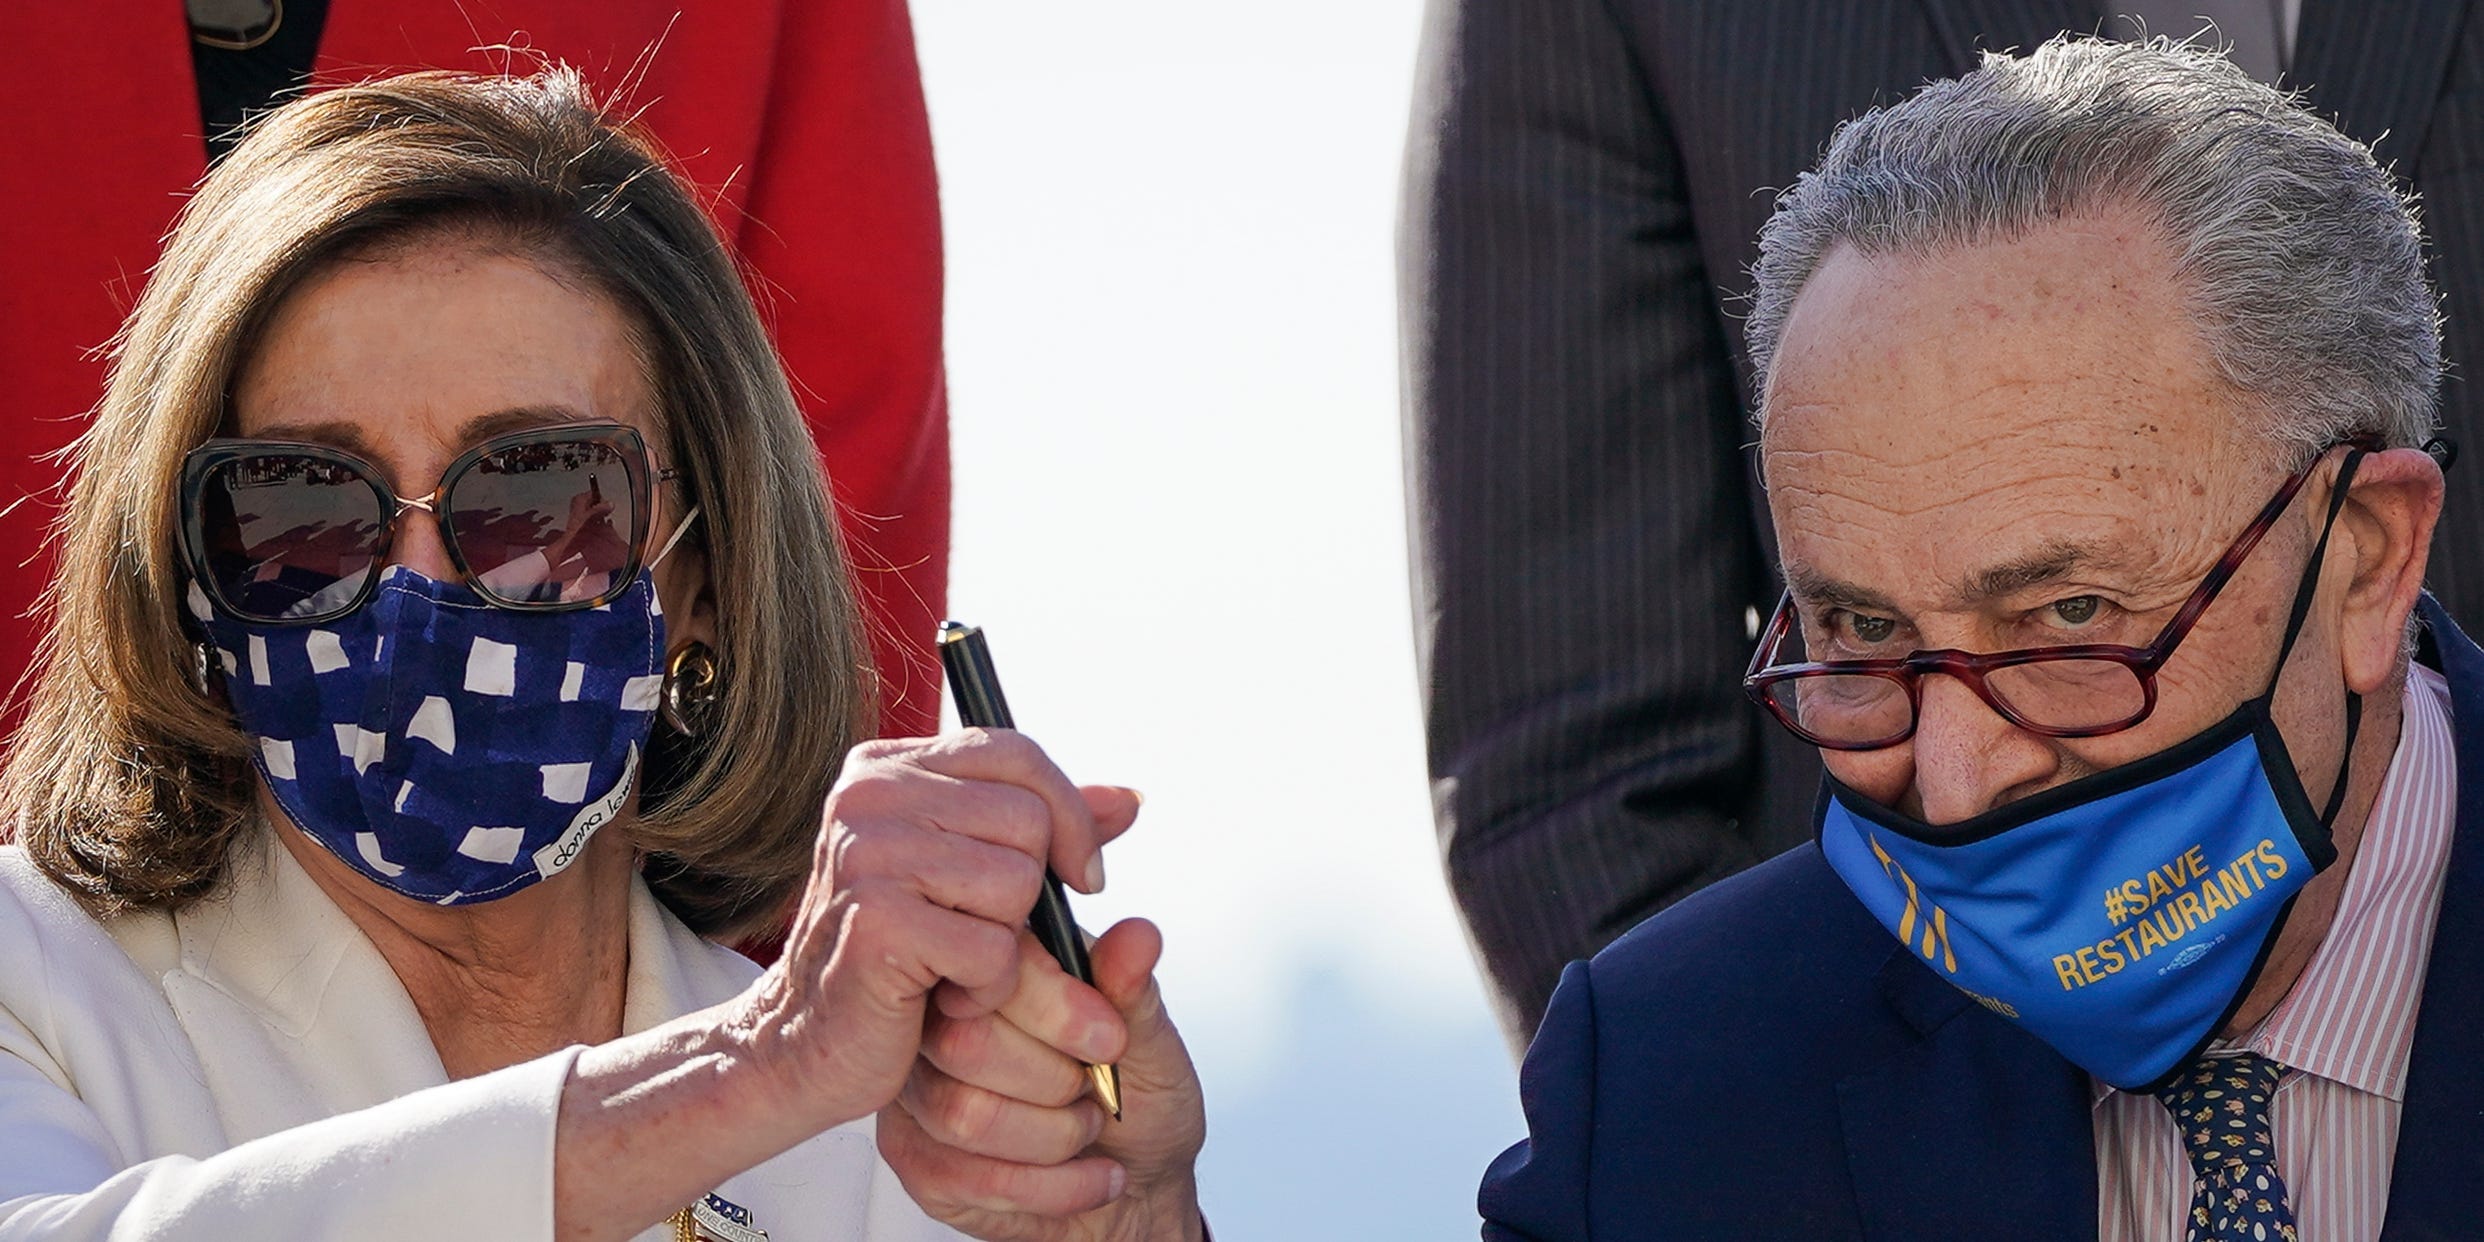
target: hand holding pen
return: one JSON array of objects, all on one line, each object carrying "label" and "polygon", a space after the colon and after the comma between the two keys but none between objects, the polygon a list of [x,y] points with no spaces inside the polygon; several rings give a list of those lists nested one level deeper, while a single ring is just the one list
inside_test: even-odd
[{"label": "hand holding pen", "polygon": [[[981,630],[949,620],[940,627],[940,652],[962,725],[970,727],[1015,729],[1015,725]],[[1068,976],[1092,986],[1094,979],[1086,942],[1070,911],[1062,882],[1048,867],[1027,924],[1032,935]],[[1096,1098],[1118,1121],[1122,1115],[1118,1073],[1112,1065],[1090,1063],[1085,1067]]]},{"label": "hand holding pen", "polygon": [[[1065,899],[1052,916],[1037,915],[1021,939],[1016,994],[988,1013],[935,1005],[923,1029],[922,1058],[878,1129],[880,1150],[911,1193],[935,1217],[978,1237],[1074,1241],[1200,1237],[1194,1163],[1204,1141],[1204,1105],[1195,1071],[1152,977],[1163,948],[1162,935],[1145,919],[1124,920],[1093,941],[1091,948],[1069,919]],[[1016,741],[980,635],[963,626],[944,627],[944,656],[966,721]],[[1128,823],[1104,806],[1129,792],[1105,786],[1082,787],[1109,839]],[[1109,1120],[1099,1077],[1118,1089],[1121,1119]],[[1037,937],[1036,919],[1054,917],[1071,938]]]}]

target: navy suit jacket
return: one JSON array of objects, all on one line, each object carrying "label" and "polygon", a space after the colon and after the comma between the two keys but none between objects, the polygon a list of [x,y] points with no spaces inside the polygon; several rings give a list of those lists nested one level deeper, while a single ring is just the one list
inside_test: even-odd
[{"label": "navy suit jacket", "polygon": [[[1592,960],[1569,965],[1526,1059],[1521,1086],[1531,1136],[1492,1163],[1479,1196],[1488,1242],[1633,1242],[1637,1240],[2094,1238],[2098,1213],[2089,1078],[2043,1043],[1975,1004],[1904,951],[1839,882],[1814,843],[1713,887],[1648,920]],[[2457,741],[2458,819],[2412,1052],[2384,1235],[2389,1241],[2484,1238],[2484,655],[2428,596],[2420,609],[2451,691]]]}]

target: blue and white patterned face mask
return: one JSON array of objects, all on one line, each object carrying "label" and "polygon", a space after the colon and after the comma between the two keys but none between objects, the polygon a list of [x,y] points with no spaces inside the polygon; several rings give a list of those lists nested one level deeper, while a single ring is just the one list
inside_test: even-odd
[{"label": "blue and white patterned face mask", "polygon": [[257,765],[287,816],[318,843],[374,882],[406,896],[448,906],[506,897],[567,868],[628,801],[660,697],[665,630],[650,572],[606,605],[568,612],[525,612],[493,607],[464,584],[436,581],[401,565],[390,567],[369,604],[324,626],[281,626],[240,621],[218,613],[194,585],[188,603],[214,645],[235,717],[258,742]]}]

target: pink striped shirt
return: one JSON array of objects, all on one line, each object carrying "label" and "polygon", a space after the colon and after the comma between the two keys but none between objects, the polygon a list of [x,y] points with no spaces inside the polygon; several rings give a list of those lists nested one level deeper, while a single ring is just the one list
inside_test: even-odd
[{"label": "pink striped shirt", "polygon": [[[2240,1045],[2289,1067],[2271,1105],[2278,1171],[2288,1188],[2302,1237],[2313,1242],[2375,1242],[2385,1215],[2408,1061],[2455,820],[2455,756],[2446,683],[2438,673],[2414,665],[2407,680],[2401,737],[2341,894],[2333,927],[2284,1001]],[[2192,1172],[2170,1114],[2158,1100],[2099,1085],[2093,1128],[2098,1159],[2101,1242],[2181,1242],[2192,1191]]]}]

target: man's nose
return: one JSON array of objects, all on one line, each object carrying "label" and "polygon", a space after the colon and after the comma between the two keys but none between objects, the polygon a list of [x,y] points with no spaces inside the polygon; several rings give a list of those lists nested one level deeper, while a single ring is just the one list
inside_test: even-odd
[{"label": "man's nose", "polygon": [[1995,807],[2005,792],[2043,780],[2057,768],[2058,756],[2047,740],[2015,726],[1955,677],[1935,674],[1921,680],[1917,726],[1911,742],[1914,787],[1924,821],[1935,826],[1958,822]]},{"label": "man's nose", "polygon": [[458,572],[448,550],[438,516],[430,509],[407,506],[397,516],[391,540],[389,563],[402,565],[435,580],[450,581],[458,578]]}]

